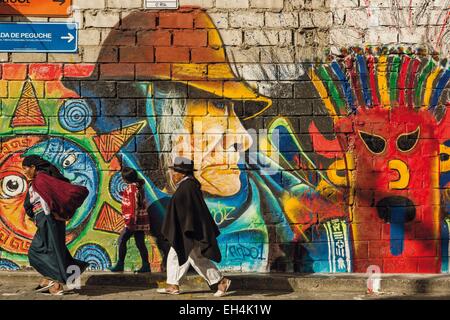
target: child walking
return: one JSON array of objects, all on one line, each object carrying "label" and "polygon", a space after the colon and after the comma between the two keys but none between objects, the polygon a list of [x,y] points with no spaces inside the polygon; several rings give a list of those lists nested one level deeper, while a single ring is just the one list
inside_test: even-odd
[{"label": "child walking", "polygon": [[148,259],[148,251],[145,244],[145,233],[150,230],[148,214],[146,210],[146,204],[143,186],[144,186],[144,180],[139,178],[136,171],[134,169],[127,167],[123,167],[121,173],[123,179],[127,185],[126,189],[122,192],[122,215],[125,221],[125,227],[120,234],[118,242],[118,260],[116,265],[109,269],[113,272],[119,272],[124,271],[124,264],[127,251],[127,242],[134,235],[135,242],[140,254],[142,261],[142,267],[134,272],[141,273],[151,272],[150,265]]}]

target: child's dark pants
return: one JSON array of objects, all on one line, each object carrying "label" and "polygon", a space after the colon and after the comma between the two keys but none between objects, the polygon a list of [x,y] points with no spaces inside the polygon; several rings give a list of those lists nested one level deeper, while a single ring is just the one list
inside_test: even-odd
[{"label": "child's dark pants", "polygon": [[119,247],[119,256],[118,263],[124,263],[127,250],[127,243],[130,238],[134,235],[136,246],[140,253],[143,264],[148,264],[148,251],[145,244],[145,235],[144,231],[133,231],[125,227],[122,231],[119,237],[118,243]]}]

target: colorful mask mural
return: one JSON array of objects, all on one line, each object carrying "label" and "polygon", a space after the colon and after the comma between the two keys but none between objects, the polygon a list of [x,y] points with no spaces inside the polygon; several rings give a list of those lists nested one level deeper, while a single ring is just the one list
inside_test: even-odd
[{"label": "colorful mask mural", "polygon": [[[446,198],[441,196],[447,183],[446,177],[448,156],[445,150],[449,134],[449,118],[447,97],[442,94],[449,81],[450,73],[447,62],[401,50],[390,52],[385,49],[362,51],[356,48],[350,51],[343,51],[341,56],[333,58],[329,64],[311,67],[310,77],[332,121],[335,139],[326,139],[312,121],[309,127],[313,148],[320,156],[310,163],[310,167],[319,168],[328,161],[322,171],[317,189],[335,189],[337,201],[347,203],[346,216],[339,221],[344,227],[351,245],[345,248],[351,256],[349,270],[356,272],[365,272],[370,265],[380,266],[383,272],[430,272],[435,273],[448,270],[448,222]],[[322,231],[325,241],[334,243],[334,228],[325,224]],[[279,118],[271,125],[289,131],[289,124]],[[335,250],[331,247],[321,249],[316,255],[317,260]],[[291,134],[288,139],[298,144],[300,151],[305,142]],[[332,225],[337,224],[338,220],[331,220]],[[299,159],[286,159],[291,163]],[[327,271],[337,271],[331,267]]]},{"label": "colorful mask mural", "polygon": [[[0,269],[14,270],[28,265],[26,254],[36,227],[25,215],[22,205],[28,187],[21,166],[21,155],[38,154],[57,166],[72,183],[86,186],[91,194],[67,226],[67,244],[77,258],[90,262],[92,269],[104,270],[116,260],[116,241],[124,223],[120,215],[121,194],[125,186],[119,173],[121,166],[135,167],[144,181],[152,232],[146,239],[153,271],[160,270],[168,248],[159,233],[166,205],[175,187],[167,168],[176,156],[186,156],[193,159],[210,210],[221,231],[219,242],[223,258],[219,268],[231,271],[365,272],[368,265],[379,265],[384,272],[448,272],[448,220],[447,216],[449,175],[447,88],[450,74],[444,61],[407,52],[361,52],[355,49],[332,59],[330,63],[311,66],[308,78],[298,78],[315,93],[322,116],[288,117],[275,111],[277,99],[264,96],[235,74],[218,31],[207,13],[201,9],[183,7],[175,11],[136,11],[124,18],[104,39],[97,64],[4,64],[0,90],[2,96],[0,174]],[[135,247],[130,245],[127,269],[133,269],[140,259]],[[302,96],[293,107],[303,108]]]}]

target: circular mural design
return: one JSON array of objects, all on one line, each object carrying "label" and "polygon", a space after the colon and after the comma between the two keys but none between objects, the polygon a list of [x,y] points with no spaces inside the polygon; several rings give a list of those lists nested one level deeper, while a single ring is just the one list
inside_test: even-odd
[{"label": "circular mural design", "polygon": [[125,190],[127,185],[123,179],[121,173],[119,172],[115,174],[114,174],[110,182],[110,187],[109,185],[110,192],[113,198],[117,201],[121,203],[122,199],[121,193]]},{"label": "circular mural design", "polygon": [[84,130],[90,126],[92,119],[92,111],[88,105],[82,100],[72,100],[67,102],[60,108],[59,113],[59,121],[62,127],[67,130],[72,132],[76,132]]},{"label": "circular mural design", "polygon": [[80,247],[75,253],[74,258],[83,261],[88,262],[90,265],[87,270],[105,270],[111,266],[111,260],[105,249],[99,245],[95,244],[87,244]]},{"label": "circular mural design", "polygon": [[0,259],[0,270],[16,271],[20,269],[20,267],[15,263],[9,260],[5,259]]},{"label": "circular mural design", "polygon": [[73,142],[57,138],[51,138],[47,140],[39,143],[27,150],[26,155],[34,154],[39,155],[43,158],[56,166],[63,174],[67,178],[74,184],[85,186],[89,191],[89,195],[81,208],[79,208],[74,216],[67,225],[67,229],[69,232],[80,225],[89,215],[96,203],[98,186],[99,184],[97,168],[93,160],[87,152]]}]

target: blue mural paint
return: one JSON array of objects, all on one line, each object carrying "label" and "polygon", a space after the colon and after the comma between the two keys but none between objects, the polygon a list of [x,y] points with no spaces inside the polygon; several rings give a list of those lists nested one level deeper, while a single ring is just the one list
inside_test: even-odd
[{"label": "blue mural paint", "polygon": [[355,107],[353,98],[352,94],[352,90],[350,84],[347,79],[344,73],[341,69],[338,63],[339,62],[334,61],[331,63],[331,67],[334,73],[338,78],[340,83],[341,83],[342,89],[346,98],[348,104],[353,111],[356,112],[356,107]]},{"label": "blue mural paint", "polygon": [[4,259],[0,259],[0,270],[16,271],[21,269],[20,268],[17,264],[10,260]]},{"label": "blue mural paint", "polygon": [[441,272],[445,273],[449,273],[450,272],[449,267],[449,256],[450,254],[449,250],[450,232],[450,218],[446,218],[442,226],[442,247],[441,251],[442,261]]},{"label": "blue mural paint", "polygon": [[439,101],[439,99],[448,82],[450,79],[450,69],[447,69],[442,75],[438,82],[438,83],[434,91],[434,92],[429,108],[430,110],[434,110],[436,107]]},{"label": "blue mural paint", "polygon": [[89,189],[89,195],[83,205],[76,213],[67,226],[68,232],[78,226],[87,218],[94,207],[97,200],[97,193],[99,182],[97,168],[93,160],[88,153],[72,142],[63,140],[59,138],[52,138],[48,140],[37,144],[30,148],[25,154],[25,156],[35,154],[40,155],[46,160],[55,165],[64,175],[68,179],[75,184],[84,186]]},{"label": "blue mural paint", "polygon": [[295,158],[298,154],[299,149],[292,137],[292,134],[283,126],[278,126],[273,130],[278,130],[279,136],[279,142],[277,143],[276,139],[274,140],[275,146],[287,161],[294,161]]},{"label": "blue mural paint", "polygon": [[91,109],[84,100],[80,99],[78,100],[69,100],[60,108],[59,113],[59,121],[62,127],[67,130],[72,132],[76,132],[84,130],[89,127],[92,121],[92,111]]},{"label": "blue mural paint", "polygon": [[363,93],[366,106],[371,106],[372,102],[371,103],[371,98],[369,90],[368,81],[367,77],[368,73],[367,66],[365,62],[364,56],[358,54],[357,58],[359,69],[360,78],[362,85]]},{"label": "blue mural paint", "polygon": [[390,251],[393,256],[398,256],[403,253],[404,245],[404,226],[406,215],[406,210],[402,207],[392,207],[391,221],[390,228]]},{"label": "blue mural paint", "polygon": [[83,261],[90,263],[89,268],[91,270],[105,270],[111,266],[111,260],[105,249],[103,249],[100,245],[94,244],[87,244],[80,247],[75,253],[74,258]]},{"label": "blue mural paint", "polygon": [[121,202],[122,202],[122,197],[121,193],[126,189],[127,185],[123,179],[121,173],[122,172],[118,172],[113,175],[113,176],[110,182],[109,189],[111,195],[116,201]]}]

